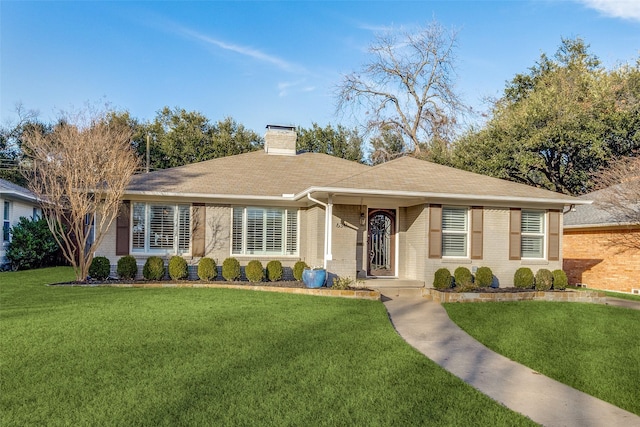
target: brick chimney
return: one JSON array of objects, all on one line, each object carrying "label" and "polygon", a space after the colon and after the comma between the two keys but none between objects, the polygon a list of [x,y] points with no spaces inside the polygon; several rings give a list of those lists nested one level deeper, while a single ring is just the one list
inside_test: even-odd
[{"label": "brick chimney", "polygon": [[266,128],[264,149],[267,154],[274,155],[296,155],[296,148],[297,134],[295,126],[289,126],[267,125]]}]

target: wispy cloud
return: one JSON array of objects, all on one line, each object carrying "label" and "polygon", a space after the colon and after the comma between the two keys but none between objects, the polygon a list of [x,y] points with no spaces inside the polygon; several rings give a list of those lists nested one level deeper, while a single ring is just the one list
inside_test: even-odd
[{"label": "wispy cloud", "polygon": [[307,72],[305,68],[296,64],[275,56],[250,47],[238,45],[213,38],[204,34],[198,32],[178,25],[174,25],[175,31],[186,37],[191,38],[220,49],[233,52],[237,54],[251,58],[264,63],[270,64],[282,70],[293,73],[305,74]]},{"label": "wispy cloud", "polygon": [[617,18],[640,21],[640,0],[575,0],[578,2],[590,8],[597,10],[605,15]]},{"label": "wispy cloud", "polygon": [[315,86],[307,84],[305,79],[289,82],[282,82],[278,83],[279,97],[285,97],[293,90],[298,93],[303,92],[311,92],[315,90]]},{"label": "wispy cloud", "polygon": [[369,31],[375,33],[382,33],[393,30],[393,25],[376,25],[362,22],[358,22],[357,24],[356,22],[356,27],[361,30]]}]

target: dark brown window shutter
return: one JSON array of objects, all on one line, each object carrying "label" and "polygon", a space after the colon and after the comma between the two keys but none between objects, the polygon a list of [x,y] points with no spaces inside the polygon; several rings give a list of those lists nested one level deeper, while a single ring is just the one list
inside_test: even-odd
[{"label": "dark brown window shutter", "polygon": [[471,208],[471,259],[483,259],[483,207],[476,207]]},{"label": "dark brown window shutter", "polygon": [[429,249],[428,258],[441,258],[442,250],[442,205],[430,205],[429,210],[429,241],[428,243]]},{"label": "dark brown window shutter", "polygon": [[116,255],[129,255],[130,216],[130,201],[123,201],[119,208],[118,215],[116,221]]},{"label": "dark brown window shutter", "polygon": [[201,257],[205,256],[205,245],[206,213],[206,206],[202,203],[193,203],[192,208],[192,224],[193,228],[192,237],[192,256],[197,257]]},{"label": "dark brown window shutter", "polygon": [[552,261],[556,261],[560,259],[560,211],[549,211],[548,215],[549,219],[549,228],[548,255],[548,260]]},{"label": "dark brown window shutter", "polygon": [[510,211],[509,240],[509,260],[521,260],[521,210],[513,207]]}]

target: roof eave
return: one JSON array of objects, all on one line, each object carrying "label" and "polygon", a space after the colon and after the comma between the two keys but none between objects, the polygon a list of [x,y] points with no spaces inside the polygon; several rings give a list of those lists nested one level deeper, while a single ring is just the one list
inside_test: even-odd
[{"label": "roof eave", "polygon": [[481,196],[481,195],[450,193],[421,192],[409,191],[380,190],[360,189],[356,189],[336,187],[311,187],[295,195],[292,199],[297,200],[306,197],[306,194],[318,192],[324,192],[333,194],[352,195],[380,196],[395,197],[411,197],[434,198],[461,200],[494,201],[503,202],[561,204],[566,205],[588,205],[593,202],[590,200],[583,200],[574,198],[570,199],[560,199],[532,197],[503,196],[491,195]]},{"label": "roof eave", "polygon": [[127,191],[124,196],[146,196],[192,198],[203,198],[237,200],[288,201],[299,201],[309,194],[321,192],[335,195],[372,196],[378,196],[398,198],[409,198],[442,199],[482,201],[502,202],[573,205],[588,205],[593,202],[589,200],[576,199],[528,197],[485,195],[426,192],[408,191],[378,190],[336,187],[327,187],[313,186],[295,194],[284,194],[277,196],[229,194],[219,194],[149,191]]}]

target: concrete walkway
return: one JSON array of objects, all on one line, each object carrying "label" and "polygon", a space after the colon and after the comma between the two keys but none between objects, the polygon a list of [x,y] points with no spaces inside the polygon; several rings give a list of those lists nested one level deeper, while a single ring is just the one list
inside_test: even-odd
[{"label": "concrete walkway", "polygon": [[640,301],[630,300],[612,297],[606,297],[607,301],[606,304],[609,305],[640,310]]},{"label": "concrete walkway", "polygon": [[451,320],[441,305],[420,297],[394,297],[383,299],[395,329],[411,345],[445,369],[495,400],[545,426],[573,426],[580,427],[601,426],[640,427],[640,417],[540,374],[490,350],[463,331]]}]

